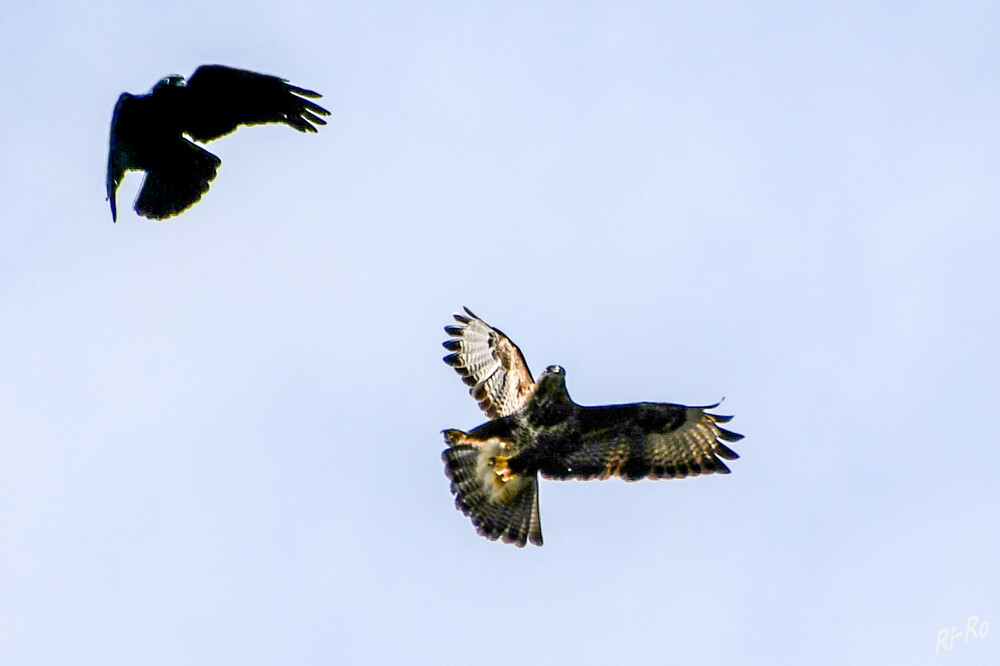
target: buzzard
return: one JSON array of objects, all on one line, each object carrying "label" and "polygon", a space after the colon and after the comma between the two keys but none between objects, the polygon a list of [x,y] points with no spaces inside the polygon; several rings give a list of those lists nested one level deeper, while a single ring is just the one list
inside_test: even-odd
[{"label": "buzzard", "polygon": [[575,404],[567,392],[563,367],[552,365],[535,382],[518,347],[504,334],[465,308],[465,314],[453,314],[458,325],[444,327],[451,338],[442,344],[451,352],[443,360],[457,371],[490,421],[468,432],[450,429],[443,432],[447,448],[442,455],[458,509],[470,517],[480,535],[524,547],[527,541],[542,546],[538,499],[538,474],[553,479],[604,479],[615,475],[627,480],[674,478],[731,471],[721,459],[734,460],[739,456],[721,441],[736,442],[744,437],[719,426],[733,418],[706,412],[719,404],[697,407],[663,403],[640,403],[591,407]]},{"label": "buzzard", "polygon": [[220,65],[202,65],[186,80],[177,74],[161,79],[146,95],[121,94],[114,109],[111,125],[107,178],[107,195],[113,217],[116,221],[116,191],[127,170],[140,170],[147,173],[134,205],[137,214],[153,219],[164,219],[182,212],[198,201],[216,175],[222,160],[186,138],[185,134],[198,142],[207,142],[231,133],[240,125],[284,123],[302,132],[317,132],[315,125],[325,125],[328,111],[308,99],[322,97],[318,93],[291,85],[286,80],[273,76]]}]

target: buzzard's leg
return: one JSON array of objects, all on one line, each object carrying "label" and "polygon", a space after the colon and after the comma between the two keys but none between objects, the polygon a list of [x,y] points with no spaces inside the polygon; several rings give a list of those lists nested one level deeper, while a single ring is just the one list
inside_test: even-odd
[{"label": "buzzard's leg", "polygon": [[[483,441],[469,436],[469,434],[455,429],[443,430],[446,442],[452,447],[461,446],[471,446],[481,451],[485,445],[494,451],[506,451],[510,445],[506,442],[493,440],[489,441]],[[482,459],[501,483],[505,483],[515,478],[515,474],[510,468],[508,462],[510,455],[495,455],[487,458],[484,454]]]},{"label": "buzzard's leg", "polygon": [[510,456],[495,456],[490,458],[490,465],[493,469],[494,473],[500,481],[505,483],[509,481],[514,477],[514,474],[511,470],[508,463]]}]

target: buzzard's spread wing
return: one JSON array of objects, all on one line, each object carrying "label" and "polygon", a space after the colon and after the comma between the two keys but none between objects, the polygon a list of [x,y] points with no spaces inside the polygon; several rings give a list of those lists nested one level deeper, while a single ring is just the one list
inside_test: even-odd
[{"label": "buzzard's spread wing", "polygon": [[220,65],[202,65],[194,72],[185,85],[185,131],[195,140],[206,142],[223,136],[235,130],[238,126],[268,123],[284,123],[302,132],[317,132],[314,124],[325,125],[326,121],[319,116],[329,116],[329,111],[306,98],[320,98],[319,93],[291,85],[285,80],[278,77]]},{"label": "buzzard's spread wing", "polygon": [[535,383],[520,350],[503,332],[488,325],[465,307],[466,315],[454,314],[454,318],[461,325],[445,327],[445,331],[453,338],[442,345],[452,353],[443,358],[448,365],[453,366],[465,383],[471,387],[470,394],[475,398],[486,415],[491,419],[515,413],[527,403],[535,388]]},{"label": "buzzard's spread wing", "polygon": [[627,480],[675,478],[714,473],[729,473],[729,469],[721,459],[732,460],[739,456],[724,443],[738,441],[744,437],[718,426],[732,417],[710,414],[706,410],[716,406],[696,407],[668,404],[642,403],[637,404],[600,407],[580,407],[576,424],[572,425],[557,439],[540,445],[551,449],[535,454],[541,459],[551,461],[541,467],[542,474],[553,478],[600,479],[617,476]]}]

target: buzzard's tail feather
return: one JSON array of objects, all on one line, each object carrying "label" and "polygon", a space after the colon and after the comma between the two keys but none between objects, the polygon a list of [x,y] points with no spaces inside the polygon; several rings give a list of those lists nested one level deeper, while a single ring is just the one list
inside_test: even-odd
[{"label": "buzzard's tail feather", "polygon": [[445,432],[445,439],[451,445],[442,455],[456,500],[456,507],[470,517],[479,534],[491,540],[502,540],[522,548],[528,542],[541,546],[542,542],[538,505],[537,476],[509,475],[505,478],[497,474],[495,462],[501,450],[499,441],[491,440],[473,445],[461,443],[465,434],[453,429]]}]

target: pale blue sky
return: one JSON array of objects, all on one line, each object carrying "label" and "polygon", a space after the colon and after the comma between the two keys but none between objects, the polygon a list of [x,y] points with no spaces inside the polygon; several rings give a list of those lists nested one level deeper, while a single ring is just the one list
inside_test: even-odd
[{"label": "pale blue sky", "polygon": [[[999,449],[991,422],[999,402],[1000,8],[994,2],[678,3],[211,3],[176,1],[0,4],[3,145],[0,174],[0,662],[9,664],[652,663],[978,664],[1000,662]],[[540,499],[546,546],[521,550],[482,539],[454,507],[441,461],[442,428],[474,428],[482,415],[442,356],[443,327],[463,304],[510,335],[535,371],[561,363],[573,398],[584,404],[652,401],[723,404],[742,440],[730,476],[663,482],[541,482]],[[207,62],[274,73],[323,93],[331,124],[314,136],[279,127],[249,128],[207,146],[224,160],[212,189],[196,207],[166,223],[147,222],[129,209],[141,177],[132,173],[119,192],[119,222],[112,224],[104,189],[108,126],[116,98]],[[999,628],[935,653],[940,629],[964,629],[971,615]]]}]

